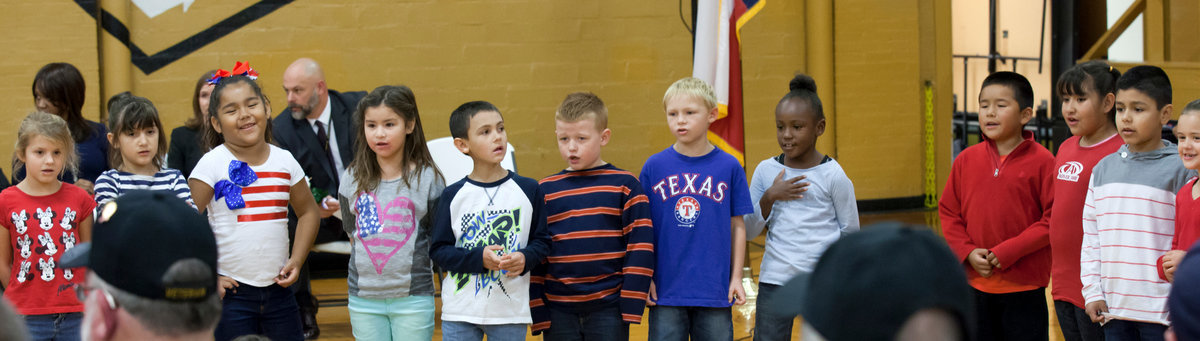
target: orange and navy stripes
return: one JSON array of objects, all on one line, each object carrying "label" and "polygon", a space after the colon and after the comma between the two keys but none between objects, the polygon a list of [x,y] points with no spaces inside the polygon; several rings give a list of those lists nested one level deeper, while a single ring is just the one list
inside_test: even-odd
[{"label": "orange and navy stripes", "polygon": [[564,171],[541,180],[540,185],[544,194],[548,225],[554,245],[546,263],[534,270],[531,280],[531,312],[533,316],[532,329],[537,333],[550,327],[548,309],[583,310],[616,305],[624,322],[640,323],[655,265],[654,240],[648,198],[643,194],[641,185],[633,174],[609,165],[592,169],[580,171]]},{"label": "orange and navy stripes", "polygon": [[605,230],[588,230],[586,231],[581,231],[571,232],[553,236],[552,240],[556,242],[565,240],[594,238],[601,237],[620,237],[624,235],[623,231]]},{"label": "orange and navy stripes", "polygon": [[627,247],[627,252],[640,251],[646,251],[653,252],[654,248],[653,243],[630,243]]},{"label": "orange and navy stripes", "polygon": [[624,193],[628,192],[628,189],[621,186],[593,186],[589,187],[575,189],[566,190],[548,195],[545,196],[545,200],[548,201],[564,197],[594,193]]},{"label": "orange and navy stripes", "polygon": [[563,303],[576,302],[590,302],[605,297],[611,296],[616,294],[620,291],[620,287],[615,287],[613,288],[605,289],[597,292],[577,295],[557,295],[546,293],[545,297],[552,302],[559,302]]},{"label": "orange and navy stripes", "polygon": [[653,277],[653,269],[651,268],[635,266],[627,266],[623,268],[623,272],[627,274],[639,275],[649,277]]},{"label": "orange and navy stripes", "polygon": [[610,207],[591,207],[563,212],[548,216],[547,221],[548,224],[556,223],[570,218],[591,216],[594,215],[605,215],[620,216],[622,213],[622,209]]},{"label": "orange and navy stripes", "polygon": [[618,276],[622,275],[622,272],[614,272],[595,276],[581,277],[577,277],[557,278],[548,274],[544,276],[544,281],[556,282],[569,285],[585,283],[592,283],[607,279],[614,276]]},{"label": "orange and navy stripes", "polygon": [[613,259],[619,259],[624,257],[626,253],[624,250],[619,252],[610,252],[594,253],[565,256],[552,256],[548,257],[549,263],[579,263]]},{"label": "orange and navy stripes", "polygon": [[[634,229],[639,227],[648,228],[652,228],[652,220],[649,218],[640,218],[627,225],[622,229],[622,234],[626,235],[630,234]],[[645,197],[643,194],[641,197]],[[646,205],[648,206],[648,202]]]},{"label": "orange and navy stripes", "polygon": [[636,178],[631,172],[615,168],[608,169],[604,168],[611,165],[606,165],[596,169],[580,171],[564,171],[552,176],[546,178],[539,181],[539,184],[556,181],[571,177],[589,177],[603,175],[625,175]]}]

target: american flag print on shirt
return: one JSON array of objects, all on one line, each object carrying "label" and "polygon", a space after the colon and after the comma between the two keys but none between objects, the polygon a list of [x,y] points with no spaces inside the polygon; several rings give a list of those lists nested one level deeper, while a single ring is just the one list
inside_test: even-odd
[{"label": "american flag print on shirt", "polygon": [[290,183],[291,175],[285,172],[260,172],[256,171],[257,181],[242,189],[242,194],[246,204],[245,208],[238,210],[237,222],[255,222],[287,219],[287,210],[291,187]]}]

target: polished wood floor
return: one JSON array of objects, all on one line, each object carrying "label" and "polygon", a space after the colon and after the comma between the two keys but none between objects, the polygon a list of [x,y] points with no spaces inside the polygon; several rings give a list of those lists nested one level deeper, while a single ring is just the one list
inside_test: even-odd
[{"label": "polished wood floor", "polygon": [[[346,304],[347,292],[347,284],[345,278],[315,279],[312,284],[314,293],[321,301],[321,307],[318,314],[318,321],[321,331],[320,340],[336,341],[345,340],[353,340]],[[875,222],[894,221],[932,226],[938,226],[936,219],[936,211],[904,211],[896,212],[864,214],[861,218],[861,224],[865,226]],[[733,308],[735,340],[750,340],[752,335],[753,321],[753,304]],[[763,252],[765,236],[760,236],[750,242],[748,264],[752,270],[751,275],[757,283],[757,273]],[[631,340],[647,340],[647,329],[645,323],[631,326],[630,334]],[[1054,313],[1050,304],[1051,340],[1062,340]],[[440,318],[434,332],[434,340],[441,340]],[[792,339],[799,339],[799,319],[793,329],[796,334]],[[528,336],[528,340],[541,340],[541,337]],[[441,304],[439,298],[437,304],[439,317]]]}]

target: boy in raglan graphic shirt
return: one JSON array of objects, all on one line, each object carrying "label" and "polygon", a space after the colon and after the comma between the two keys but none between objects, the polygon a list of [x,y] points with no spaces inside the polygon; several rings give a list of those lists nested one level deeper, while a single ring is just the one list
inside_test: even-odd
[{"label": "boy in raglan graphic shirt", "polygon": [[506,153],[507,140],[503,118],[496,106],[482,101],[464,103],[450,115],[450,128],[456,148],[473,159],[473,170],[468,176],[445,188],[434,214],[433,239],[430,249],[431,259],[450,273],[442,282],[442,337],[447,340],[482,340],[485,334],[489,340],[524,340],[531,322],[529,292],[530,276],[527,272],[542,262],[549,253],[550,242],[543,205],[544,199],[536,180],[520,176],[499,166]]}]

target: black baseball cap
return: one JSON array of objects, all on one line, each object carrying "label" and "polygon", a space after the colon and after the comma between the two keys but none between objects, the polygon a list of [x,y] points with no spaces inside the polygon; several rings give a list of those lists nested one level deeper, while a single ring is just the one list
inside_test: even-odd
[{"label": "black baseball cap", "polygon": [[[80,244],[66,252],[61,259],[61,265],[65,268],[85,266],[111,286],[144,298],[172,301],[193,301],[202,300],[216,293],[217,277],[217,254],[215,238],[206,218],[202,216],[190,205],[170,192],[138,190],[128,192],[99,207],[90,242]],[[211,275],[195,281],[174,281],[167,283],[164,278],[169,269],[178,262],[194,258],[209,266]]]},{"label": "black baseball cap", "polygon": [[791,315],[800,315],[828,340],[893,340],[900,329],[916,311],[928,308],[940,308],[956,317],[961,333],[967,339],[973,339],[974,332],[971,323],[974,319],[973,297],[961,265],[944,240],[925,227],[889,222],[864,227],[860,232],[848,234],[830,246],[820,258],[812,273],[800,275],[790,280],[777,291],[777,299],[766,303],[769,309]]}]

